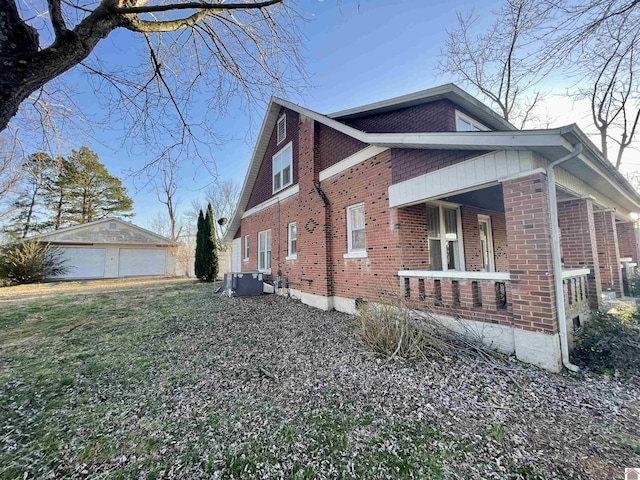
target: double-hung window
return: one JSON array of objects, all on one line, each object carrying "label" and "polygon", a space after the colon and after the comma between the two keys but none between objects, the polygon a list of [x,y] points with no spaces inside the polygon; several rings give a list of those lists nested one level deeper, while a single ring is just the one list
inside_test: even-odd
[{"label": "double-hung window", "polygon": [[273,194],[291,185],[292,183],[292,144],[291,142],[287,145],[275,155],[273,157],[272,161],[273,183]]},{"label": "double-hung window", "polygon": [[427,205],[427,215],[429,246],[430,268],[435,271],[458,270],[463,270],[464,266],[463,264],[461,234],[461,225],[459,208],[442,205]]},{"label": "double-hung window", "polygon": [[248,262],[250,250],[249,249],[249,235],[245,235],[244,240],[244,260]]},{"label": "double-hung window", "polygon": [[294,222],[288,225],[288,259],[293,259],[297,258],[297,224]]},{"label": "double-hung window", "polygon": [[347,232],[348,236],[347,240],[348,246],[348,253],[344,256],[349,257],[362,257],[366,256],[365,216],[364,203],[350,206],[346,209],[347,216]]},{"label": "double-hung window", "polygon": [[271,267],[271,230],[266,230],[258,233],[258,271],[270,273]]}]

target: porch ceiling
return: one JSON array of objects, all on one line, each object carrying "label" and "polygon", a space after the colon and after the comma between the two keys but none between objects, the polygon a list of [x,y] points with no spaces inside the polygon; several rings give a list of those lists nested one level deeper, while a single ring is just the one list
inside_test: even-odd
[{"label": "porch ceiling", "polygon": [[475,207],[483,210],[487,210],[499,212],[504,212],[504,203],[502,187],[501,185],[496,185],[456,195],[448,196],[441,199],[447,201],[454,203]]}]

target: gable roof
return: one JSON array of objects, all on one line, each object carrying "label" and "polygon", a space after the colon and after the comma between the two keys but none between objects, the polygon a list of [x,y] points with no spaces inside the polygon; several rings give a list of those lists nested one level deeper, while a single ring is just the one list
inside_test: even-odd
[{"label": "gable roof", "polygon": [[441,100],[450,100],[471,114],[488,127],[493,129],[516,130],[518,129],[480,101],[453,83],[449,83],[439,86],[365,105],[337,112],[327,115],[330,118],[344,121],[370,115],[382,113]]},{"label": "gable roof", "polygon": [[[267,109],[244,182],[238,204],[222,242],[231,242],[240,224],[256,180],[273,129],[283,107],[298,113],[369,145],[390,148],[465,150],[525,150],[535,152],[551,160],[557,159],[571,152],[578,143],[582,143],[586,150],[574,163],[571,173],[580,177],[583,173],[580,168],[585,165],[598,176],[603,178],[602,185],[619,193],[624,199],[625,207],[632,211],[640,211],[640,195],[623,176],[606,160],[598,149],[575,124],[553,129],[519,130],[472,96],[452,83],[418,92],[327,115],[322,114],[277,97],[272,97]],[[500,131],[452,132],[400,133],[367,133],[337,121],[408,107],[443,99],[447,98],[476,116],[490,127],[507,129]],[[586,182],[593,185],[592,181],[587,177]],[[568,162],[563,168],[570,167]]]},{"label": "gable roof", "polygon": [[[84,229],[88,229],[104,223],[112,222],[116,222],[130,229],[136,230],[148,237],[156,240],[156,243],[148,242],[151,244],[175,246],[179,244],[168,238],[118,218],[110,218],[106,218],[91,222],[71,226],[25,238],[24,240],[33,240],[35,239],[44,240],[48,238]],[[104,242],[107,243],[120,243],[118,242]],[[59,243],[63,243],[62,239]]]}]

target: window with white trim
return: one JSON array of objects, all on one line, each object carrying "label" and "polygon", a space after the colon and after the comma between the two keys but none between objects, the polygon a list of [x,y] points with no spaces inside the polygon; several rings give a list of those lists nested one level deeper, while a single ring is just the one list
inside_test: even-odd
[{"label": "window with white trim", "polygon": [[278,145],[283,142],[286,138],[286,114],[284,114],[278,119],[277,124],[277,145]]},{"label": "window with white trim", "polygon": [[266,272],[270,273],[271,267],[271,230],[266,230],[258,233],[258,270],[261,272]]},{"label": "window with white trim", "polygon": [[347,213],[348,250],[348,254],[357,254],[359,253],[366,254],[365,220],[364,203],[359,204],[347,207],[346,213]]},{"label": "window with white trim", "polygon": [[247,261],[249,260],[249,256],[250,252],[249,247],[249,235],[245,235],[244,240],[244,260]]},{"label": "window with white trim", "polygon": [[482,124],[468,116],[456,110],[456,127],[457,131],[462,132],[486,131],[490,130],[486,126]]},{"label": "window with white trim", "polygon": [[297,258],[297,224],[294,222],[288,225],[288,258],[293,259]]},{"label": "window with white trim", "polygon": [[292,183],[292,143],[290,143],[273,156],[273,166],[272,170],[273,174],[273,194],[291,185]]},{"label": "window with white trim", "polygon": [[427,216],[429,247],[430,269],[434,271],[460,270],[464,270],[463,259],[463,255],[460,210],[458,207],[454,207],[443,205],[427,205]]}]

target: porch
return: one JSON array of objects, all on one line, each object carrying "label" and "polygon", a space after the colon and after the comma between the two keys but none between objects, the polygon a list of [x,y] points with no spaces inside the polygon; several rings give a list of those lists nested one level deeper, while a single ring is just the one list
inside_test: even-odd
[{"label": "porch", "polygon": [[[402,265],[397,273],[404,298],[415,309],[428,311],[444,317],[504,328],[511,335],[522,335],[522,331],[544,334],[543,343],[557,337],[561,330],[558,315],[562,305],[557,305],[553,264],[549,200],[546,189],[546,176],[542,172],[531,175],[396,208],[402,252]],[[613,291],[621,298],[623,284],[618,233],[634,225],[616,218],[614,211],[594,204],[590,198],[581,198],[557,185],[556,190],[562,264],[562,287],[567,340],[570,347],[574,328],[586,320],[590,311],[600,308],[602,291]],[[637,258],[637,242],[629,240],[628,250]],[[555,346],[551,346],[548,353],[553,357]]]}]

